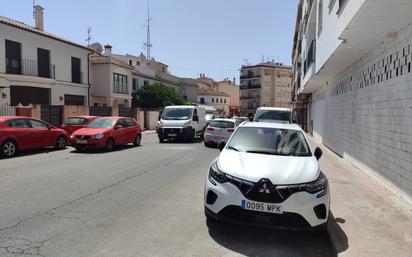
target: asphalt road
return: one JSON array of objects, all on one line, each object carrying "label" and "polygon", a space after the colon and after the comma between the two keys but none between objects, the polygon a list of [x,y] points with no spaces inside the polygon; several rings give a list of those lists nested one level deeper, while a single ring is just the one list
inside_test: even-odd
[{"label": "asphalt road", "polygon": [[171,143],[159,144],[155,134],[144,135],[142,146],[136,147],[129,146],[110,153],[89,152],[85,153],[78,153],[69,148],[58,152],[50,149],[26,152],[15,158],[9,159],[0,159],[0,256],[98,257],[173,256],[306,256],[336,256],[332,248],[328,235],[311,232],[286,232],[260,228],[242,227],[214,222],[207,224],[204,217],[203,200],[203,187],[209,164],[219,153],[218,149],[205,148],[202,142],[188,143]]}]

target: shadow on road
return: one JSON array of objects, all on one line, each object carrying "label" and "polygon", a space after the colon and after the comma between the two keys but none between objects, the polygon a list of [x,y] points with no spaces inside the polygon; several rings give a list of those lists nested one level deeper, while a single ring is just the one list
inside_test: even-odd
[{"label": "shadow on road", "polygon": [[127,150],[129,149],[142,147],[142,145],[138,146],[135,146],[130,144],[128,145],[124,145],[116,146],[114,150],[110,151],[107,151],[103,149],[87,149],[80,151],[75,150],[77,149],[71,148],[73,150],[69,153],[80,154],[105,154],[109,152],[114,152]]},{"label": "shadow on road", "polygon": [[0,155],[0,160],[3,159],[12,159],[24,157],[37,154],[48,153],[56,152],[61,151],[52,147],[48,147],[44,148],[40,148],[36,149],[24,150],[17,151],[15,156],[8,158],[6,158]]},{"label": "shadow on road", "polygon": [[330,217],[330,225],[333,229],[333,233],[338,233],[342,243],[339,247],[331,241],[331,237],[336,238],[336,235],[329,236],[328,232],[314,231],[285,231],[266,228],[255,227],[234,225],[215,221],[207,221],[207,224],[211,238],[224,247],[243,255],[248,256],[280,256],[284,257],[289,256],[304,257],[332,257],[337,256],[337,253],[344,251],[348,248],[347,238],[344,232],[337,223],[343,219],[334,219],[332,214]]},{"label": "shadow on road", "polygon": [[195,138],[192,140],[187,140],[181,139],[175,138],[177,139],[172,139],[166,140],[161,144],[172,144],[176,143],[193,144],[201,143],[203,142],[203,138]]}]

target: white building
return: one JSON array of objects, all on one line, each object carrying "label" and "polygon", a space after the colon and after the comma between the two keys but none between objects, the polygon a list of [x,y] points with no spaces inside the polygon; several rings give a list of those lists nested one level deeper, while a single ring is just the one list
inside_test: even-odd
[{"label": "white building", "polygon": [[112,56],[111,51],[112,47],[110,45],[106,45],[104,54],[94,53],[90,55],[91,67],[91,80],[92,84],[91,91],[91,105],[101,107],[113,107],[117,108],[124,107],[131,107],[132,99],[132,74],[134,70],[133,67],[122,61]]},{"label": "white building", "polygon": [[89,93],[89,66],[88,55],[93,51],[86,47],[59,37],[43,30],[43,8],[35,6],[36,20],[36,26],[33,27],[26,24],[3,17],[0,17],[0,104],[8,104],[14,106],[20,104],[26,105],[30,104],[55,105],[87,105],[89,101],[88,97]]},{"label": "white building", "polygon": [[313,135],[338,154],[349,160],[362,169],[369,172],[387,183],[393,185],[402,194],[407,197],[412,197],[412,74],[411,70],[412,54],[412,1],[393,0],[300,0],[294,41],[293,60],[295,76],[294,81],[298,112],[303,112],[301,121]]}]

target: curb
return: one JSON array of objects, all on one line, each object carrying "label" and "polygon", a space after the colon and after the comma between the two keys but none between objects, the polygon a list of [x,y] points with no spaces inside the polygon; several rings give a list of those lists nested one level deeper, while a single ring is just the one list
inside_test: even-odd
[{"label": "curb", "polygon": [[156,132],[156,130],[146,130],[141,133],[143,134],[155,134]]}]

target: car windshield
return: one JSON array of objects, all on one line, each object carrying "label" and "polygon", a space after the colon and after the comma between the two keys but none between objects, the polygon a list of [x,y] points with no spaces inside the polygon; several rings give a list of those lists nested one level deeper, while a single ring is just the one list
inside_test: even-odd
[{"label": "car windshield", "polygon": [[65,125],[83,125],[87,123],[87,119],[78,117],[74,117],[70,118],[67,118],[64,122]]},{"label": "car windshield", "polygon": [[112,128],[114,125],[116,121],[117,120],[105,118],[100,118],[91,122],[88,126],[88,128]]},{"label": "car windshield", "polygon": [[234,122],[228,121],[222,121],[220,120],[218,121],[215,120],[211,122],[210,127],[219,128],[233,128],[235,126]]},{"label": "car windshield", "polygon": [[301,131],[296,130],[273,128],[249,127],[239,127],[227,145],[228,148],[233,150],[252,153],[277,155],[294,156],[312,156],[308,145]]},{"label": "car windshield", "polygon": [[256,115],[255,118],[256,121],[278,121],[290,123],[290,118],[291,113],[288,111],[268,110],[259,110]]},{"label": "car windshield", "polygon": [[163,120],[187,120],[191,118],[192,114],[192,108],[170,108],[164,110],[162,117]]}]

